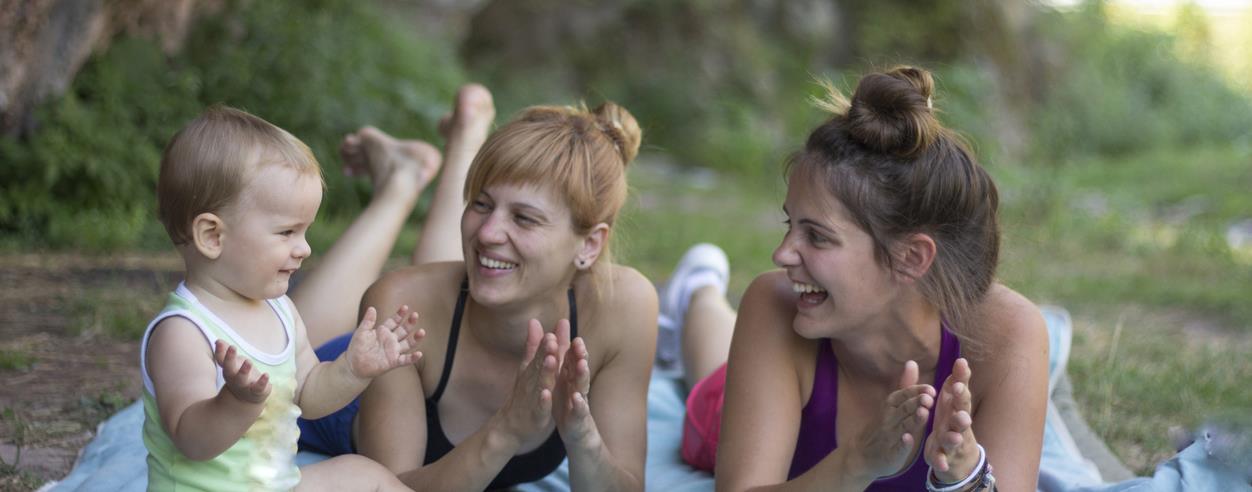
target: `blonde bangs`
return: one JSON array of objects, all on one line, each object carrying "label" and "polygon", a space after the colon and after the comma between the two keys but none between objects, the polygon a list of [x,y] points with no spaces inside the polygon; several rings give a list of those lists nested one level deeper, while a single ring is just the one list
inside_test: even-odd
[{"label": "blonde bangs", "polygon": [[[570,210],[576,230],[583,233],[596,223],[603,221],[596,205],[598,190],[590,172],[590,164],[606,158],[595,150],[606,145],[592,145],[584,132],[560,131],[568,128],[569,123],[551,119],[535,120],[519,119],[498,130],[488,140],[473,162],[466,182],[465,200],[472,200],[485,188],[497,185],[532,185],[550,189],[563,199]],[[611,202],[621,201],[606,197]]]}]

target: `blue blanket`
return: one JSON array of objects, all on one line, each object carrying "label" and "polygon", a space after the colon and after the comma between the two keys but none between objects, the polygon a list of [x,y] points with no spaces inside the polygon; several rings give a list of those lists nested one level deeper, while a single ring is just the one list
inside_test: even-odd
[{"label": "blue blanket", "polygon": [[[147,484],[146,450],[141,439],[143,412],[141,403],[137,402],[122,410],[102,424],[96,438],[89,443],[70,475],[53,487],[52,491],[110,491],[143,492]],[[693,469],[682,463],[679,453],[685,407],[683,384],[677,380],[657,376],[652,379],[648,397],[648,444],[646,472],[649,490],[684,491],[712,491],[712,476]],[[542,481],[522,485],[516,490],[528,492],[564,491],[569,489],[568,461]],[[319,461],[327,457],[311,452],[299,452],[296,463],[303,465]]]},{"label": "blue blanket", "polygon": [[[1112,484],[1104,483],[1098,470],[1083,457],[1053,405],[1049,402],[1039,486],[1043,492],[1065,491],[1084,492],[1210,491],[1252,492],[1252,488],[1235,472],[1209,457],[1200,445],[1193,445],[1159,466],[1153,476]],[[137,401],[103,423],[96,438],[88,445],[69,476],[52,487],[52,491],[115,491],[140,492],[146,489],[146,452],[141,439],[143,416],[142,406]],[[711,475],[693,469],[682,462],[679,453],[685,407],[685,390],[680,380],[654,375],[649,389],[647,426],[648,442],[646,469],[647,490],[674,492],[714,490]],[[1060,308],[1043,308],[1053,349],[1049,369],[1053,374],[1064,373],[1072,328],[1067,313]],[[564,491],[569,489],[568,467],[567,463],[541,481],[518,487],[521,492]],[[325,459],[323,455],[302,451],[296,459],[302,465]]]}]

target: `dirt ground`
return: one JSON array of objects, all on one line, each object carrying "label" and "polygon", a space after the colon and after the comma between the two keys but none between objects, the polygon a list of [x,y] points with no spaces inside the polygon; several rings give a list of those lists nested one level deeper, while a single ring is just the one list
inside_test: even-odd
[{"label": "dirt ground", "polygon": [[59,255],[0,256],[0,417],[0,490],[31,490],[48,481],[63,478],[72,467],[81,448],[94,436],[98,423],[140,396],[141,384],[138,369],[139,338],[148,317],[152,316],[181,276],[181,265],[177,257],[160,255],[99,258]]}]

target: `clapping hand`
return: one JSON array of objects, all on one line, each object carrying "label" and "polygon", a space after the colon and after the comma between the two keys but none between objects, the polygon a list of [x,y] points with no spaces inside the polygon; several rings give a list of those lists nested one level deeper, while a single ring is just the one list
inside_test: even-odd
[{"label": "clapping hand", "polygon": [[532,319],[528,324],[527,338],[524,352],[511,394],[498,414],[503,420],[504,430],[519,442],[525,442],[547,429],[552,420],[552,405],[560,354],[557,336],[551,333],[545,334],[539,322]]},{"label": "clapping hand", "polygon": [[214,360],[221,367],[225,388],[238,400],[249,403],[263,403],[271,392],[268,374],[258,371],[253,371],[252,363],[248,358],[237,356],[237,348],[220,339],[215,342],[214,353]]},{"label": "clapping hand", "polygon": [[[561,365],[556,390],[556,404],[554,408],[554,414],[560,434],[567,444],[581,444],[585,447],[591,447],[598,438],[598,432],[590,410],[588,396],[591,384],[591,376],[587,349],[583,338],[578,337],[568,344]],[[558,342],[563,338],[568,341],[569,325],[567,321],[563,320],[558,326]]]},{"label": "clapping hand", "polygon": [[408,352],[425,334],[424,330],[416,330],[418,314],[409,310],[408,306],[402,306],[393,316],[376,325],[376,310],[372,307],[368,307],[351,339],[347,351],[347,358],[350,370],[355,377],[366,379],[375,377],[397,367],[418,362],[422,356],[421,352]]},{"label": "clapping hand", "polygon": [[887,476],[900,470],[914,454],[916,444],[924,431],[934,399],[935,389],[929,384],[918,384],[919,368],[915,361],[906,362],[897,390],[891,393],[884,404],[883,417],[878,426],[868,428],[859,436],[857,448],[863,451],[862,457],[874,476]]},{"label": "clapping hand", "polygon": [[945,381],[935,408],[935,418],[931,434],[926,443],[925,458],[941,482],[956,482],[968,476],[978,464],[979,453],[972,429],[972,396],[969,390],[969,382],[972,373],[966,359],[960,358],[955,363],[951,374]]}]

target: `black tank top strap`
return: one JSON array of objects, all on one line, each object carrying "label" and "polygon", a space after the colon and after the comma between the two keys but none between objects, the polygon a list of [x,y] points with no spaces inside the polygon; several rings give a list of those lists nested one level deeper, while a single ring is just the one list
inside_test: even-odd
[{"label": "black tank top strap", "polygon": [[[445,361],[438,385],[432,396],[425,400],[427,433],[427,442],[423,464],[433,463],[452,450],[454,446],[443,431],[439,416],[437,403],[448,383],[455,354],[461,321],[468,295],[468,278],[462,283],[452,322]],[[529,452],[512,457],[487,487],[492,490],[539,480],[548,475],[559,467],[566,457],[564,445],[558,433],[555,429],[539,447]],[[571,338],[577,337],[577,314],[575,302],[574,290],[571,286],[568,293]]]},{"label": "black tank top strap", "polygon": [[452,369],[459,337],[459,331],[464,310],[469,291],[467,278],[462,281],[449,332],[449,338],[447,348],[445,354],[445,359],[439,382],[435,391],[427,400],[431,402],[437,402],[441,399],[442,394],[446,387]]},{"label": "black tank top strap", "polygon": [[571,339],[578,337],[577,324],[577,311],[574,290],[572,286],[567,290],[567,294],[569,309],[569,320],[571,329],[570,338]]}]

